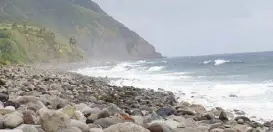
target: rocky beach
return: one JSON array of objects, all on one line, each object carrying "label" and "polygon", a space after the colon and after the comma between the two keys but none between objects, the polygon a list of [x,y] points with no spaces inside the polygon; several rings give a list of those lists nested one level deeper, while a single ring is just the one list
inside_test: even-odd
[{"label": "rocky beach", "polygon": [[52,70],[38,69],[31,67],[14,66],[12,67],[0,67],[0,132],[273,132],[272,122],[261,123],[253,121],[244,115],[236,116],[229,112],[219,107],[209,110],[205,109],[201,104],[191,104],[184,101],[178,102],[174,94],[170,92],[159,89],[157,91],[149,89],[141,89],[133,87],[120,87],[108,85],[108,79],[89,77],[74,73]]}]

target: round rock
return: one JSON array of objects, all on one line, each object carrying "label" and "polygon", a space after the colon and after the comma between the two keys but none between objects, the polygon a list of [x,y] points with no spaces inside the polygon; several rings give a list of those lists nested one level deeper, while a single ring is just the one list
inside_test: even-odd
[{"label": "round rock", "polygon": [[5,102],[9,100],[9,95],[6,93],[2,93],[4,92],[0,93],[0,101]]},{"label": "round rock", "polygon": [[7,128],[11,128],[11,129],[15,128],[21,124],[22,122],[23,124],[23,121],[22,117],[16,114],[9,114],[4,120],[4,127]]},{"label": "round rock", "polygon": [[151,132],[147,129],[143,128],[143,127],[130,122],[125,122],[127,123],[119,123],[111,126],[105,129],[104,132]]}]

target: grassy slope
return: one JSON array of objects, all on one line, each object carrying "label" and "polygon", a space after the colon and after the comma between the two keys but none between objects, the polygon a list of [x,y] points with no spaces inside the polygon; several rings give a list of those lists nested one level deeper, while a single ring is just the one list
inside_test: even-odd
[{"label": "grassy slope", "polygon": [[59,35],[54,35],[56,34],[52,32],[47,30],[41,30],[40,28],[31,26],[24,26],[20,25],[13,28],[11,24],[5,24],[3,22],[0,26],[0,63],[3,64],[19,63],[40,62],[46,62],[52,60],[70,61],[82,59],[83,57],[80,50],[75,47],[68,44],[69,40],[64,41],[65,39]]}]

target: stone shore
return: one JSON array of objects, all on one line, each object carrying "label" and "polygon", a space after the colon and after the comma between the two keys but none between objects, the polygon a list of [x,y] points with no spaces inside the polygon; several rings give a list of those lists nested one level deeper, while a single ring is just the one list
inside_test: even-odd
[{"label": "stone shore", "polygon": [[133,87],[120,87],[108,85],[106,79],[89,77],[73,73],[37,69],[29,67],[0,67],[0,132],[273,132],[272,122],[261,123],[253,121],[249,118],[245,116],[236,116],[218,107],[207,111],[201,104],[191,104],[184,101],[178,102],[172,92],[160,90],[155,91],[150,89],[141,89]]}]

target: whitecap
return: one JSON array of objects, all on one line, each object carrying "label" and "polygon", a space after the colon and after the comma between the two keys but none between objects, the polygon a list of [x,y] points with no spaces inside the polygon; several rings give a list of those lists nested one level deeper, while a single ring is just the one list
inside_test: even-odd
[{"label": "whitecap", "polygon": [[166,67],[163,66],[152,66],[154,67],[150,67],[147,71],[149,72],[153,72],[160,71]]},{"label": "whitecap", "polygon": [[231,61],[227,60],[218,59],[214,61],[216,66],[219,65],[230,62]]},{"label": "whitecap", "polygon": [[207,60],[209,61],[204,61],[203,64],[208,64],[212,62],[211,60]]}]

